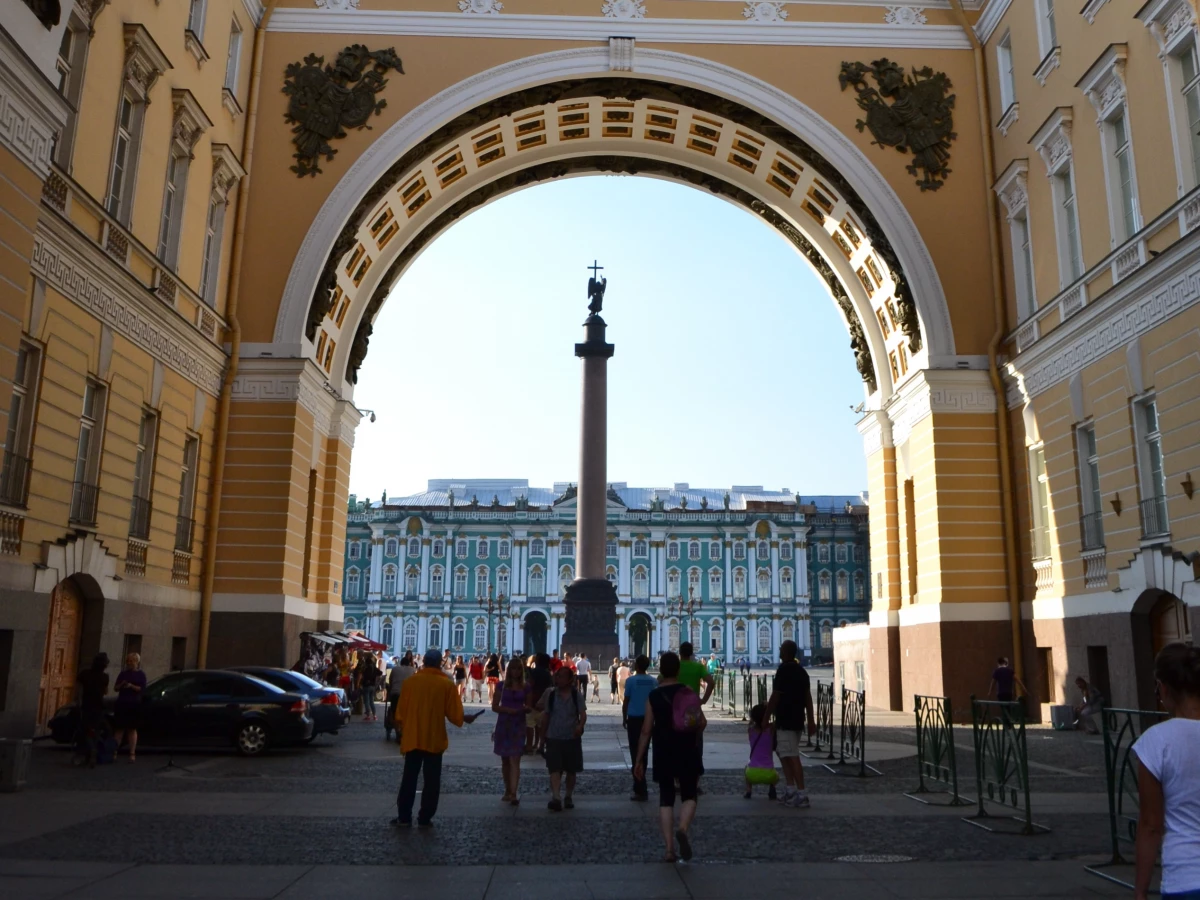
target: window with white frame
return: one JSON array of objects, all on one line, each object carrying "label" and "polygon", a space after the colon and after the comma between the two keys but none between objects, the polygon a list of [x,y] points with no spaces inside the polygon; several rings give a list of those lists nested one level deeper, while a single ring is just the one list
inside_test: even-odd
[{"label": "window with white frame", "polygon": [[528,596],[532,599],[543,599],[545,596],[545,577],[544,570],[539,566],[535,566],[529,571],[528,582]]},{"label": "window with white frame", "polygon": [[403,648],[407,650],[412,650],[416,649],[417,641],[417,627],[415,622],[410,621],[406,621],[403,628]]},{"label": "window with white frame", "polygon": [[998,77],[1001,113],[1007,111],[1016,100],[1011,34],[1006,33],[996,45]]},{"label": "window with white frame", "polygon": [[465,540],[457,540],[455,548],[455,555],[461,559],[468,555],[468,542]]},{"label": "window with white frame", "polygon": [[31,342],[21,341],[18,348],[15,371],[12,380],[12,392],[3,448],[3,461],[0,465],[0,502],[23,508],[27,500],[33,423],[37,400],[37,390],[41,369],[41,349]]},{"label": "window with white frame", "polygon": [[101,447],[103,438],[107,393],[107,388],[101,383],[88,379],[85,384],[74,470],[74,482],[70,510],[70,521],[90,525],[96,524]]},{"label": "window with white frame", "polygon": [[356,620],[353,618],[347,618],[344,622],[344,629],[348,632],[353,631],[356,627]]},{"label": "window with white frame", "polygon": [[743,621],[739,620],[735,623],[734,634],[734,652],[739,653],[745,653],[747,650],[747,635],[746,626]]},{"label": "window with white frame", "polygon": [[573,539],[569,538],[565,538],[561,541],[560,550],[560,554],[565,558],[575,556],[575,545]]},{"label": "window with white frame", "polygon": [[830,601],[832,580],[831,573],[827,570],[823,570],[818,574],[819,599],[826,602]]},{"label": "window with white frame", "polygon": [[419,539],[415,538],[408,539],[407,546],[407,555],[410,557],[419,557],[421,552]]},{"label": "window with white frame", "polygon": [[743,568],[738,568],[734,570],[733,579],[733,585],[734,599],[740,601],[746,599],[746,570]]},{"label": "window with white frame", "polygon": [[709,632],[709,652],[718,653],[722,650],[722,628],[719,620],[713,619],[710,625]]},{"label": "window with white frame", "polygon": [[569,566],[561,566],[559,576],[559,590],[560,596],[565,596],[567,590],[574,579],[573,569]]},{"label": "window with white frame", "polygon": [[820,631],[820,646],[823,648],[832,648],[832,623],[829,619],[821,622]]},{"label": "window with white frame", "polygon": [[680,644],[680,632],[681,634],[680,624],[677,620],[673,619],[669,621],[668,630],[668,644],[671,651],[678,651]]},{"label": "window with white frame", "polygon": [[606,569],[606,579],[616,588],[618,575],[616,568],[612,566],[608,566]]},{"label": "window with white frame", "polygon": [[689,542],[688,547],[688,556],[689,560],[699,560],[701,557],[701,549],[699,541],[694,540]]},{"label": "window with white frame", "polygon": [[436,566],[431,569],[430,578],[430,595],[434,598],[439,598],[443,596],[444,592],[444,571],[441,566]]},{"label": "window with white frame", "polygon": [[1043,58],[1050,54],[1058,45],[1057,29],[1055,18],[1055,0],[1035,0],[1039,46],[1040,54]]},{"label": "window with white frame", "polygon": [[637,558],[644,558],[648,556],[648,544],[646,540],[642,539],[638,539],[634,541],[633,550],[633,556]]},{"label": "window with white frame", "polygon": [[1078,457],[1079,488],[1082,514],[1081,523],[1081,535],[1082,549],[1087,550],[1097,549],[1105,546],[1099,477],[1099,461],[1094,424],[1089,423],[1076,426],[1076,442]]},{"label": "window with white frame", "polygon": [[762,568],[757,572],[757,588],[759,598],[764,599],[770,598],[772,594],[771,589],[771,580],[769,570]]},{"label": "window with white frame", "polygon": [[207,0],[189,0],[189,13],[186,29],[191,32],[201,41],[203,37],[206,12]]},{"label": "window with white frame", "polygon": [[223,233],[226,205],[225,199],[214,195],[210,199],[205,229],[201,276],[199,287],[200,296],[209,306],[215,306]]},{"label": "window with white frame", "polygon": [[386,621],[382,624],[381,631],[381,643],[385,644],[389,649],[393,647],[394,629],[393,625],[390,621]]},{"label": "window with white frame", "polygon": [[709,596],[712,601],[721,601],[723,594],[723,576],[720,569],[713,568],[709,570],[708,583],[709,581]]},{"label": "window with white frame", "polygon": [[238,84],[242,38],[242,29],[235,18],[231,23],[230,37],[228,46],[226,67],[223,85],[224,89],[236,97]]},{"label": "window with white frame", "polygon": [[385,556],[392,557],[396,557],[398,554],[398,541],[394,538],[388,538],[385,542]]},{"label": "window with white frame", "polygon": [[1063,171],[1053,175],[1053,189],[1057,210],[1057,223],[1060,230],[1059,248],[1060,258],[1060,279],[1063,287],[1079,279],[1083,273],[1082,253],[1073,167],[1069,162]]},{"label": "window with white frame", "polygon": [[678,560],[680,556],[680,549],[678,541],[669,541],[667,545],[667,560]]},{"label": "window with white frame", "polygon": [[605,553],[607,558],[617,558],[619,550],[618,542],[613,539],[606,540]]},{"label": "window with white frame", "polygon": [[702,599],[701,586],[701,572],[699,568],[694,567],[688,570],[688,580],[689,598],[695,597],[698,600]]},{"label": "window with white frame", "polygon": [[694,650],[703,650],[701,642],[702,624],[697,618],[690,620],[690,631],[689,640],[692,644]]},{"label": "window with white frame", "polygon": [[350,559],[360,559],[360,544],[356,541],[354,541],[349,544],[349,553],[348,555]]},{"label": "window with white frame", "polygon": [[720,541],[711,541],[709,544],[709,560],[719,561],[722,556],[722,545]]},{"label": "window with white frame", "polygon": [[345,581],[345,595],[347,599],[358,599],[360,590],[360,575],[358,569],[350,569],[347,573]]},{"label": "window with white frame", "polygon": [[770,557],[770,549],[768,541],[764,540],[760,540],[757,544],[757,558],[761,561],[768,560]]},{"label": "window with white frame", "polygon": [[487,626],[485,620],[479,619],[475,621],[473,640],[473,649],[479,651],[487,649]]},{"label": "window with white frame", "polygon": [[1023,320],[1034,313],[1037,307],[1036,292],[1031,234],[1027,205],[1009,219],[1012,239],[1014,271],[1015,279],[1014,283],[1019,319]]},{"label": "window with white frame", "polygon": [[818,544],[817,557],[817,561],[823,563],[828,563],[830,560],[830,548],[828,542],[821,542]]},{"label": "window with white frame", "polygon": [[131,87],[126,87],[122,92],[118,105],[117,121],[105,203],[106,211],[122,224],[128,226],[131,214],[136,179],[135,175],[144,111],[144,102]]},{"label": "window with white frame", "polygon": [[486,559],[490,554],[491,549],[490,544],[487,538],[480,538],[477,542],[477,549],[476,554],[479,559]]},{"label": "window with white frame", "polygon": [[475,577],[474,594],[477,599],[489,597],[490,577],[490,572],[487,566],[478,566],[475,571]]},{"label": "window with white frame", "polygon": [[405,589],[406,599],[417,599],[419,596],[419,588],[420,576],[419,569],[415,566],[411,566],[406,570],[405,577]]},{"label": "window with white frame", "polygon": [[389,565],[384,568],[383,575],[383,596],[391,598],[395,596],[397,584],[397,571],[395,566]]},{"label": "window with white frame", "polygon": [[545,543],[543,539],[539,538],[534,538],[530,541],[529,548],[529,553],[531,557],[543,557],[545,554]]},{"label": "window with white frame", "polygon": [[68,102],[67,118],[63,128],[54,139],[53,159],[55,163],[69,172],[75,138],[78,112],[82,92],[84,71],[89,41],[89,27],[76,12],[68,16],[68,24],[64,31],[56,59],[57,81],[56,86],[59,94]]},{"label": "window with white frame", "polygon": [[673,568],[668,570],[667,575],[667,591],[669,600],[675,600],[679,598],[681,587],[681,576],[679,570]]},{"label": "window with white frame", "polygon": [[499,541],[497,547],[497,554],[499,559],[509,559],[511,555],[511,544],[509,540],[504,539]]},{"label": "window with white frame", "polygon": [[740,541],[735,541],[733,548],[733,559],[737,561],[745,560],[746,556],[746,546],[744,542]]},{"label": "window with white frame", "polygon": [[1134,419],[1137,448],[1141,502],[1142,528],[1144,537],[1164,535],[1170,532],[1167,514],[1165,474],[1160,423],[1156,400],[1151,397],[1134,402]]},{"label": "window with white frame", "polygon": [[782,568],[780,571],[780,591],[781,599],[786,600],[792,600],[794,597],[794,586],[792,568]]},{"label": "window with white frame", "polygon": [[508,597],[510,592],[510,574],[507,568],[502,567],[497,570],[496,585],[496,592],[497,596]]},{"label": "window with white frame", "polygon": [[156,255],[167,266],[172,269],[176,268],[187,177],[190,155],[186,152],[178,152],[177,141],[173,140],[168,156],[166,176],[159,228],[159,234]]},{"label": "window with white frame", "polygon": [[865,555],[864,547],[860,544],[855,544],[853,548],[853,561],[860,564],[864,561]]},{"label": "window with white frame", "polygon": [[784,619],[781,624],[781,630],[782,640],[787,641],[795,639],[795,624],[792,620]]},{"label": "window with white frame", "polygon": [[462,650],[465,646],[465,622],[460,619],[453,621],[452,632],[452,647],[457,650]]},{"label": "window with white frame", "polygon": [[1172,100],[1176,129],[1180,134],[1179,145],[1179,155],[1182,161],[1181,181],[1183,190],[1188,190],[1200,184],[1200,52],[1197,48],[1197,42],[1194,35],[1172,53],[1173,66],[1172,79],[1177,85],[1177,94]]},{"label": "window with white frame", "polygon": [[1051,555],[1050,542],[1050,507],[1048,479],[1044,447],[1039,445],[1029,450],[1029,468],[1032,522],[1031,541],[1034,560],[1048,559]]},{"label": "window with white frame", "polygon": [[848,560],[848,546],[844,543],[839,543],[835,545],[835,561],[839,563],[846,563]]},{"label": "window with white frame", "polygon": [[454,573],[454,586],[453,593],[454,599],[465,599],[467,595],[468,573],[466,567],[457,567]]},{"label": "window with white frame", "polygon": [[445,552],[445,542],[441,539],[435,539],[432,543],[432,556],[436,558],[440,558],[444,556]]},{"label": "window with white frame", "polygon": [[441,631],[441,620],[436,618],[431,620],[429,627],[427,646],[434,649],[441,649],[442,645]]},{"label": "window with white frame", "polygon": [[1123,103],[1110,115],[1102,126],[1108,158],[1109,203],[1111,212],[1112,242],[1114,246],[1130,238],[1140,230],[1140,220],[1131,141],[1126,107]]},{"label": "window with white frame", "polygon": [[780,543],[779,552],[779,558],[783,561],[788,561],[792,559],[793,555],[793,544],[791,540],[785,540]]},{"label": "window with white frame", "polygon": [[759,652],[765,654],[771,652],[772,646],[771,626],[765,621],[761,621],[758,627],[758,648]]},{"label": "window with white frame", "polygon": [[633,576],[633,599],[638,600],[645,600],[649,598],[649,583],[648,574],[646,568],[639,565],[634,569]]}]

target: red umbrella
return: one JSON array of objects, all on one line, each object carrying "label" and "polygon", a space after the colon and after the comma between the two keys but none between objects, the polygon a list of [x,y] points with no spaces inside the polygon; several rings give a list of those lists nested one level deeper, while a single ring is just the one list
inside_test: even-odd
[{"label": "red umbrella", "polygon": [[365,650],[380,651],[389,649],[387,645],[372,640],[358,633],[352,633],[348,636],[353,640],[353,649],[358,650]]}]

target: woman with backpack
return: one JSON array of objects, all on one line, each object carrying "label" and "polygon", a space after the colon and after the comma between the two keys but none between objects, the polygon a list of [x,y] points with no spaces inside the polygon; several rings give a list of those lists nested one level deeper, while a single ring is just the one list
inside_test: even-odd
[{"label": "woman with backpack", "polygon": [[[672,651],[661,656],[659,686],[650,692],[645,705],[644,722],[635,759],[634,778],[639,781],[645,778],[647,748],[652,735],[654,740],[653,777],[660,790],[660,826],[666,846],[664,861],[675,862],[677,847],[679,857],[686,861],[692,858],[689,831],[697,809],[698,782],[703,770],[697,739],[707,723],[700,705],[700,698],[692,689],[678,681],[680,658]],[[678,780],[681,809],[678,826],[674,822],[675,784]]]}]

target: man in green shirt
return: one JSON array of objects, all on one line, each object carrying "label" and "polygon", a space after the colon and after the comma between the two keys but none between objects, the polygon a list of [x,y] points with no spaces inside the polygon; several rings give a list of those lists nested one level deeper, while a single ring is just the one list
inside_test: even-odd
[{"label": "man in green shirt", "polygon": [[[690,642],[683,642],[680,647],[680,654],[681,660],[678,681],[692,689],[699,696],[702,705],[708,701],[715,687],[715,679],[704,664],[694,659],[693,646]],[[703,692],[700,687],[702,683],[705,686]]]}]

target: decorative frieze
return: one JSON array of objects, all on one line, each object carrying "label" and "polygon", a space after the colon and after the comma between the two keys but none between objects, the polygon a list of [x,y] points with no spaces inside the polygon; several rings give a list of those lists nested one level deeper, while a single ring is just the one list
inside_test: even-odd
[{"label": "decorative frieze", "polygon": [[57,172],[52,170],[47,177],[43,185],[42,196],[47,203],[59,211],[65,213],[68,193],[68,186],[66,182]]},{"label": "decorative frieze", "polygon": [[1111,44],[1093,64],[1077,84],[1084,92],[1096,110],[1098,125],[1111,117],[1113,112],[1124,103],[1126,92],[1124,72],[1128,54],[1127,44]]},{"label": "decorative frieze", "polygon": [[0,144],[44,178],[50,174],[50,160],[54,137],[65,125],[69,112],[67,103],[33,65],[7,33],[0,29]]},{"label": "decorative frieze", "polygon": [[125,81],[137,91],[145,103],[149,101],[149,93],[158,78],[173,66],[155,42],[144,25],[137,23],[126,23],[124,27],[125,41],[125,58],[124,75]]},{"label": "decorative frieze", "polygon": [[966,414],[995,413],[997,407],[995,394],[986,372],[979,370],[944,370],[933,369],[920,371],[901,387],[886,411],[892,426],[892,439],[895,446],[904,444],[916,423],[933,414]]},{"label": "decorative frieze", "polygon": [[1070,107],[1058,107],[1048,118],[1031,140],[1030,143],[1041,156],[1045,164],[1048,176],[1053,176],[1070,164],[1072,157],[1071,131],[1074,113]]},{"label": "decorative frieze", "polygon": [[1014,100],[1008,107],[997,124],[997,128],[1005,138],[1012,127],[1019,119],[1019,103]]},{"label": "decorative frieze", "polygon": [[1051,72],[1059,67],[1061,63],[1061,47],[1054,47],[1047,54],[1035,70],[1034,77],[1038,81],[1039,85],[1044,86]]},{"label": "decorative frieze", "polygon": [[884,17],[885,24],[904,26],[915,26],[926,25],[928,20],[922,7],[902,6],[889,6],[885,12]]},{"label": "decorative frieze", "polygon": [[602,14],[606,17],[620,19],[641,19],[646,17],[646,6],[644,0],[604,0],[602,7]]},{"label": "decorative frieze", "polygon": [[1027,183],[1028,163],[1027,159],[1017,159],[1012,162],[996,182],[993,189],[1004,206],[1009,220],[1024,212],[1028,204],[1028,192]]},{"label": "decorative frieze", "polygon": [[468,14],[482,15],[497,14],[503,10],[504,6],[500,0],[459,0],[458,7],[461,12]]},{"label": "decorative frieze", "polygon": [[635,39],[627,37],[610,37],[609,42],[609,68],[613,71],[633,71],[634,63]]},{"label": "decorative frieze", "polygon": [[173,116],[172,138],[178,153],[194,159],[193,150],[201,135],[213,124],[189,90],[176,88],[172,90]]},{"label": "decorative frieze", "polygon": [[1162,55],[1173,54],[1188,37],[1196,34],[1196,14],[1192,3],[1187,0],[1148,0],[1137,13],[1136,17],[1149,29],[1159,45]]},{"label": "decorative frieze", "polygon": [[770,2],[766,0],[763,2],[747,2],[743,10],[742,14],[745,19],[758,23],[777,23],[788,19],[788,12],[783,2]]}]

